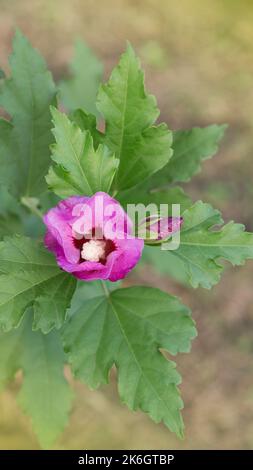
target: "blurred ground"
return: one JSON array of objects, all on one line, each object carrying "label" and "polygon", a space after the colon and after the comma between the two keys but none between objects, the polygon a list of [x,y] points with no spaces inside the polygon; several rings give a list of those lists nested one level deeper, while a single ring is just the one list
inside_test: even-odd
[{"label": "blurred ground", "polygon": [[[169,0],[106,0],[100,3],[89,0],[56,0],[10,1],[0,0],[0,64],[5,67],[15,26],[21,28],[45,56],[57,79],[66,74],[66,65],[71,56],[73,40],[78,36],[83,38],[104,61],[107,75],[125,46],[125,40],[129,39],[140,54],[145,68],[148,88],[157,96],[162,118],[173,128],[184,128],[216,122],[229,124],[229,131],[219,155],[204,165],[203,172],[190,183],[191,196],[209,201],[222,210],[225,220],[232,218],[243,223],[253,231],[252,179],[253,175],[253,3],[249,0],[183,0],[176,2]],[[138,282],[153,284],[179,296],[192,308],[199,332],[191,354],[176,359],[183,377],[182,392],[185,403],[184,417],[186,426],[186,438],[182,443],[162,426],[157,426],[140,413],[133,414],[118,403],[115,384],[97,392],[89,392],[84,385],[76,384],[77,397],[69,425],[56,448],[161,448],[253,449],[253,311],[252,294],[253,262],[240,269],[228,269],[219,285],[211,291],[200,290],[192,291],[152,272],[140,271]],[[38,448],[38,444],[31,431],[29,422],[18,410],[14,397],[15,383],[3,395],[0,402],[0,448]],[[138,281],[134,274],[133,281]]]}]

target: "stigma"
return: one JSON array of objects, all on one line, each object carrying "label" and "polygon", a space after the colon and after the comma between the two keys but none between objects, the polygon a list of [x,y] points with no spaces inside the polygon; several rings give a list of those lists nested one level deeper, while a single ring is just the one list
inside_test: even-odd
[{"label": "stigma", "polygon": [[84,243],[82,247],[81,254],[81,258],[86,261],[89,261],[98,262],[102,259],[103,260],[106,256],[106,252],[105,250],[106,246],[106,242],[102,240],[93,240],[93,239]]}]

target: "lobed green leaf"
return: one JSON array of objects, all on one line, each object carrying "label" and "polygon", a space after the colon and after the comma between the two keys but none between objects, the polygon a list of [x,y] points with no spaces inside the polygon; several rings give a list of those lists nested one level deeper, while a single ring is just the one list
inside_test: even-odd
[{"label": "lobed green leaf", "polygon": [[106,124],[105,137],[105,143],[116,155],[120,162],[115,181],[115,192],[130,188],[151,176],[168,162],[172,154],[171,146],[172,142],[172,134],[164,123],[154,127],[154,124],[159,114],[154,96],[147,94],[144,85],[144,77],[138,60],[131,46],[128,45],[126,52],[122,55],[119,64],[115,67],[107,84],[102,85],[99,90],[97,102],[97,106],[104,118]]},{"label": "lobed green leaf", "polygon": [[0,326],[5,332],[19,325],[28,307],[34,306],[34,316],[33,329],[41,329],[42,333],[47,333],[53,328],[60,328],[66,316],[66,311],[69,306],[76,284],[76,280],[67,273],[60,270],[56,264],[53,256],[40,244],[25,237],[18,236],[11,238],[6,238],[0,245]]},{"label": "lobed green leaf", "polygon": [[155,174],[148,182],[148,188],[160,188],[176,182],[188,182],[194,175],[200,171],[202,161],[210,158],[217,153],[219,144],[227,127],[226,125],[211,125],[204,128],[200,128],[196,127],[189,130],[181,130],[173,132],[173,153],[172,157],[168,163],[163,169]]},{"label": "lobed green leaf", "polygon": [[118,371],[118,387],[121,400],[132,410],[140,409],[148,414],[156,422],[162,421],[173,431],[182,437],[183,425],[180,410],[183,406],[177,386],[181,380],[173,362],[169,361],[159,352],[159,348],[165,349],[173,355],[179,352],[188,352],[190,347],[190,341],[196,334],[193,322],[190,317],[188,309],[175,298],[159,290],[145,287],[133,287],[111,291],[99,292],[84,302],[63,329],[64,345],[75,376],[81,379],[94,388],[108,381],[110,370],[115,363]]},{"label": "lobed green leaf", "polygon": [[78,108],[81,108],[87,111],[99,115],[95,105],[96,101],[96,97],[99,85],[102,79],[103,71],[103,66],[93,53],[82,40],[77,40],[75,44],[74,56],[70,65],[70,73],[71,77],[61,81],[59,85],[60,93],[60,97],[64,105],[68,110],[72,111]]},{"label": "lobed green leaf", "polygon": [[56,91],[51,75],[47,70],[45,62],[37,50],[33,49],[29,42],[18,30],[13,40],[13,52],[10,58],[11,78],[5,80],[0,91],[0,104],[11,117],[11,122],[0,119],[0,159],[1,171],[0,182],[4,184],[8,183],[11,190],[17,197],[24,196],[35,196],[40,194],[46,189],[45,176],[48,170],[50,159],[50,153],[49,146],[52,141],[50,112],[49,108],[50,104],[54,104]]},{"label": "lobed green leaf", "polygon": [[0,371],[0,387],[6,385],[14,376],[17,371],[21,369],[23,373],[23,378],[20,390],[18,396],[18,402],[25,413],[31,418],[34,430],[42,447],[46,448],[51,446],[63,430],[68,420],[68,416],[71,406],[73,397],[73,393],[64,377],[64,366],[65,356],[63,352],[59,336],[56,332],[52,332],[47,335],[37,332],[32,331],[32,323],[29,314],[18,328],[10,332],[0,334],[0,352],[1,356]]},{"label": "lobed green leaf", "polygon": [[90,131],[81,129],[64,114],[53,108],[52,109],[53,121],[55,126],[53,131],[55,137],[56,143],[52,148],[52,158],[56,165],[51,168],[46,179],[49,186],[59,196],[64,197],[83,194],[89,196],[99,191],[109,192],[118,165],[118,161],[105,145],[100,144],[95,151],[92,137]]},{"label": "lobed green leaf", "polygon": [[[174,251],[170,251],[170,254],[180,260],[183,265],[189,281],[193,287],[201,286],[206,288],[210,288],[218,282],[224,267],[220,262],[222,259],[228,261],[233,265],[239,265],[243,264],[245,260],[253,258],[253,234],[246,232],[244,226],[231,221],[220,229],[216,228],[223,223],[220,212],[214,209],[208,204],[199,201],[183,213],[183,223],[181,231],[180,247]],[[166,250],[163,255],[166,256]]]}]

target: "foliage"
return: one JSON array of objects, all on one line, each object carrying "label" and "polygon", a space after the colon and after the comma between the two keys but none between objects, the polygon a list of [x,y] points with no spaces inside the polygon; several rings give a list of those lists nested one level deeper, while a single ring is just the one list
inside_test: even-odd
[{"label": "foliage", "polygon": [[98,115],[98,112],[95,104],[96,100],[96,97],[99,85],[102,79],[103,67],[101,63],[87,46],[80,38],[75,42],[74,55],[70,65],[70,77],[60,82],[59,87],[61,100],[66,108],[70,111],[72,111],[78,108],[82,108],[91,113]]},{"label": "foliage", "polygon": [[[189,285],[209,288],[218,282],[223,270],[222,259],[237,266],[253,256],[253,234],[245,232],[242,225],[231,222],[224,225],[219,211],[200,201],[193,203],[181,187],[173,184],[188,181],[200,168],[202,161],[215,155],[226,126],[216,125],[173,132],[164,123],[156,124],[159,113],[155,98],[145,90],[143,72],[132,48],[129,44],[107,82],[99,86],[103,67],[82,42],[78,43],[72,66],[72,78],[60,83],[60,96],[66,108],[71,112],[67,115],[56,109],[56,88],[42,58],[21,33],[16,32],[10,61],[11,77],[7,79],[1,69],[0,103],[10,116],[10,120],[0,119],[1,200],[0,205],[0,325],[2,330],[0,340],[1,361],[0,382],[4,387],[21,369],[23,378],[18,400],[24,412],[31,416],[33,426],[42,446],[51,446],[65,425],[71,407],[72,393],[63,374],[64,363],[70,364],[73,374],[93,388],[108,382],[111,368],[116,365],[119,394],[122,402],[133,410],[139,409],[145,412],[156,422],[162,421],[179,436],[183,436],[182,403],[178,388],[181,379],[168,355],[188,352],[196,331],[190,312],[176,297],[151,287],[143,286],[126,287],[107,282],[77,283],[71,275],[59,269],[54,258],[41,243],[42,221],[35,222],[35,215],[50,208],[58,199],[73,195],[91,195],[98,191],[110,192],[124,207],[129,203],[181,204],[183,220],[180,245],[176,251],[163,251],[157,247],[146,247],[143,260]],[[101,132],[97,127],[98,109],[105,122],[105,131]],[[28,219],[27,207],[33,212],[32,224]]]}]

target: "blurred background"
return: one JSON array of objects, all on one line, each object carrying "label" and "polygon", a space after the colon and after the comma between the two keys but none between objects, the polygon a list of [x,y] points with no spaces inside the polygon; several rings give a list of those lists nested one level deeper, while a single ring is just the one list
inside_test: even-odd
[{"label": "blurred background", "polygon": [[[161,120],[166,121],[172,129],[189,128],[195,125],[203,126],[213,123],[229,123],[229,129],[218,155],[203,165],[203,170],[186,188],[194,199],[201,198],[222,210],[225,220],[233,219],[244,223],[249,230],[253,230],[253,52],[253,4],[251,0],[181,0],[177,2],[170,0],[106,0],[99,2],[88,0],[21,0],[0,0],[0,66],[6,68],[14,30],[17,25],[42,52],[57,81],[66,76],[76,37],[83,38],[105,65],[105,79],[124,48],[128,38],[142,59],[148,89],[156,95],[161,112]],[[191,353],[177,358],[178,368],[183,377],[181,389],[185,405],[183,414],[186,427],[186,438],[181,442],[161,425],[155,425],[141,413],[132,413],[119,403],[114,378],[111,385],[92,393],[83,384],[74,384],[77,396],[69,424],[54,448],[64,449],[135,449],[215,449],[253,449],[253,307],[252,296],[253,262],[249,262],[245,267],[225,270],[221,283],[210,291],[189,289],[169,278],[149,269],[140,269],[132,275],[132,281],[152,284],[179,296],[191,307],[199,332]],[[19,410],[15,400],[16,384],[12,384],[0,397],[0,449],[40,448],[28,420]]]}]

